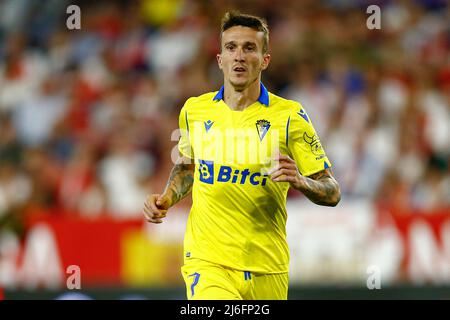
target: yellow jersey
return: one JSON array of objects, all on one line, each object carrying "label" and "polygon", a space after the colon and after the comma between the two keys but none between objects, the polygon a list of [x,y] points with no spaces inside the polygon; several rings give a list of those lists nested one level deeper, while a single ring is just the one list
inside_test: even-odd
[{"label": "yellow jersey", "polygon": [[272,182],[266,172],[276,164],[272,158],[279,152],[294,159],[301,174],[307,177],[331,166],[309,117],[300,103],[282,98],[270,93],[261,82],[259,100],[241,111],[233,111],[223,100],[224,87],[217,92],[212,92],[188,99],[180,112],[179,123],[181,135],[178,147],[181,154],[196,161],[192,193],[193,203],[188,219],[184,241],[184,259],[196,258],[226,266],[234,269],[267,274],[289,272],[289,250],[286,238],[286,197],[290,185],[286,182]]}]

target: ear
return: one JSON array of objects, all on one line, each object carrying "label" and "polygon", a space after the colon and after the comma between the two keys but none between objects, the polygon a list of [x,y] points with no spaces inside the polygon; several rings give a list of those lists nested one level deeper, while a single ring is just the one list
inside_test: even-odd
[{"label": "ear", "polygon": [[268,55],[267,53],[263,55],[263,60],[261,65],[261,69],[263,70],[267,69],[268,66],[270,62],[271,57],[269,53]]},{"label": "ear", "polygon": [[216,57],[218,63],[219,69],[223,70],[222,69],[222,61],[221,54],[217,54]]}]

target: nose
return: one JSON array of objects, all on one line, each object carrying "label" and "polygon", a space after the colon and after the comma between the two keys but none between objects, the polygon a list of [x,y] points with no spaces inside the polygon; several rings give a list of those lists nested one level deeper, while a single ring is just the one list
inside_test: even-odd
[{"label": "nose", "polygon": [[244,56],[242,48],[238,47],[235,51],[235,54],[234,58],[235,62],[243,62],[244,60]]}]

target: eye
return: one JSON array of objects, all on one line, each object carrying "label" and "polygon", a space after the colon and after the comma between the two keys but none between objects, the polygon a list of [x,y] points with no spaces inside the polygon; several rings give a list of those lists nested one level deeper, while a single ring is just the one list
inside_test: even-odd
[{"label": "eye", "polygon": [[246,51],[250,52],[254,52],[256,50],[256,46],[254,45],[247,45],[245,48]]},{"label": "eye", "polygon": [[226,46],[225,44],[225,49],[229,51],[231,51],[235,49],[235,45],[231,44],[227,44]]}]

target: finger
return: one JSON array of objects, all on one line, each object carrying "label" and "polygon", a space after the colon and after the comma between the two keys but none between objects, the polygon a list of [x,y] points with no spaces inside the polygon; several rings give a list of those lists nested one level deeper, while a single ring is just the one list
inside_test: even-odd
[{"label": "finger", "polygon": [[149,204],[145,204],[143,210],[144,213],[148,218],[152,217],[156,214],[158,213],[154,212],[150,207]]},{"label": "finger", "polygon": [[161,219],[147,219],[148,222],[152,223],[159,224],[163,222]]},{"label": "finger", "polygon": [[147,212],[145,211],[143,212],[146,219],[147,220],[151,222],[154,222],[161,219],[166,217],[166,214],[159,214],[152,212]]},{"label": "finger", "polygon": [[144,215],[147,221],[148,220],[160,220],[166,217],[166,215],[149,214],[144,214]]},{"label": "finger", "polygon": [[146,220],[152,219],[150,218],[154,215],[149,214],[145,209],[143,211],[142,209],[142,214],[143,214]]},{"label": "finger", "polygon": [[150,209],[146,208],[144,208],[143,213],[144,217],[149,221],[152,222],[156,222],[152,220],[157,220],[166,217],[166,213],[159,214],[159,213],[154,212]]},{"label": "finger", "polygon": [[273,161],[277,163],[291,163],[295,164],[295,161],[293,159],[286,155],[284,155],[280,154],[272,158]]},{"label": "finger", "polygon": [[166,216],[166,214],[159,214],[152,211],[144,208],[143,212],[145,219],[149,222],[155,223],[159,223],[163,221],[160,220]]},{"label": "finger", "polygon": [[168,209],[169,205],[169,198],[165,196],[163,197],[159,197],[156,202],[157,207],[163,209]]},{"label": "finger", "polygon": [[154,213],[153,216],[153,218],[159,218],[157,219],[164,218],[166,217],[166,214],[165,213],[161,214]]},{"label": "finger", "polygon": [[288,169],[281,169],[279,170],[278,170],[271,175],[271,179],[274,180],[283,175],[290,176],[294,176],[298,173],[294,170]]},{"label": "finger", "polygon": [[155,218],[155,214],[151,211],[148,211],[150,210],[144,208],[143,213],[144,216],[146,220],[151,220]]},{"label": "finger", "polygon": [[282,162],[295,163],[295,161],[287,155],[280,155],[279,157],[279,161]]},{"label": "finger", "polygon": [[275,182],[287,182],[294,183],[295,181],[295,176],[287,175],[282,175],[272,180]]},{"label": "finger", "polygon": [[271,175],[271,179],[277,178],[278,176],[283,175],[290,175],[295,176],[297,173],[298,172],[294,169],[287,168],[283,168],[276,171]]},{"label": "finger", "polygon": [[[153,212],[162,214],[166,214],[168,210],[166,209],[161,209],[155,206],[153,207],[152,208],[151,203],[147,202],[145,203],[144,204],[144,209],[145,209],[149,212]],[[153,208],[156,208],[157,210],[156,212]]]},{"label": "finger", "polygon": [[282,165],[278,164],[276,165],[270,169],[268,170],[267,174],[270,175],[271,175],[278,170],[282,169],[281,168],[281,166]]},{"label": "finger", "polygon": [[296,165],[291,163],[283,162],[284,163],[280,163],[268,171],[268,174],[271,175],[278,170],[283,169],[297,170],[296,169]]},{"label": "finger", "polygon": [[150,200],[146,201],[145,206],[149,211],[154,212],[160,214],[161,214],[163,209],[159,209],[156,205],[154,198],[152,199],[148,199]]}]

